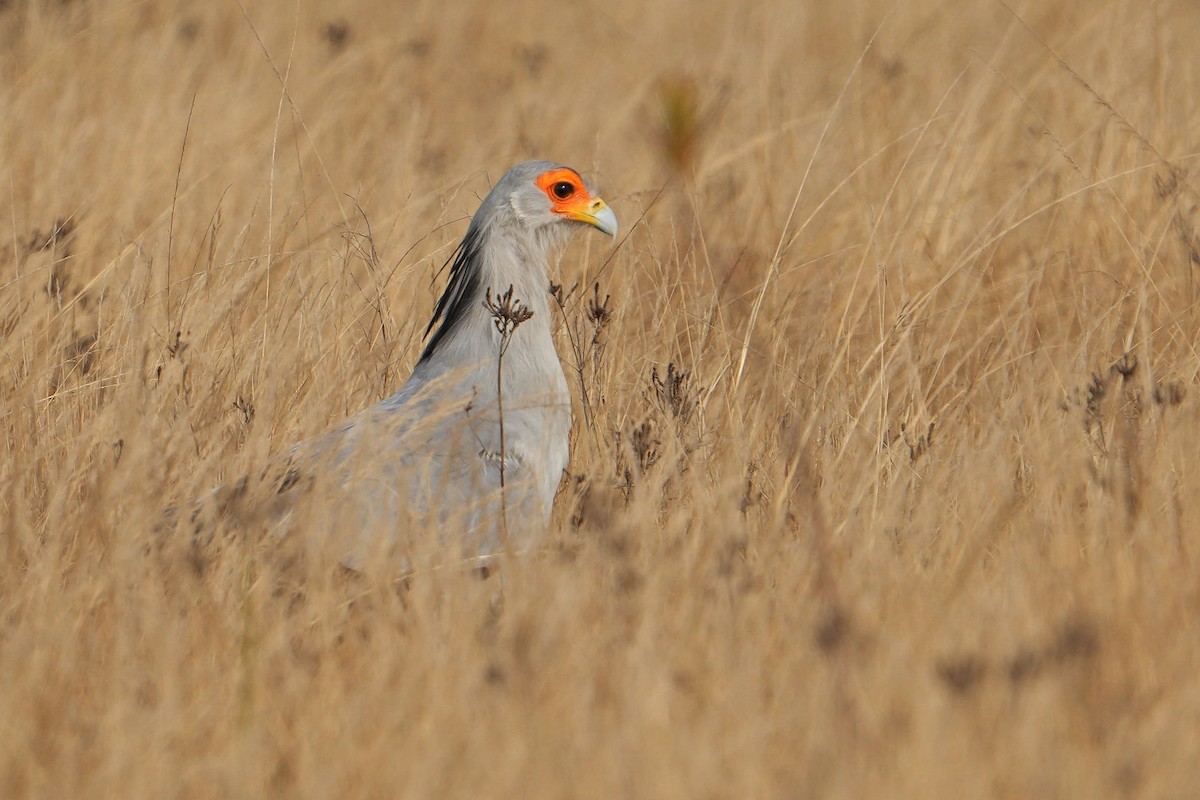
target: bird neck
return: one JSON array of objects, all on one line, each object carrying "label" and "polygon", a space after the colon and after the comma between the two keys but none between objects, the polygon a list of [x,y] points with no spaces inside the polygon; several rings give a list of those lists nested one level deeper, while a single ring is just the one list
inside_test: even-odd
[{"label": "bird neck", "polygon": [[533,317],[521,325],[532,324],[536,318],[539,322],[536,326],[549,330],[549,246],[538,238],[510,234],[497,231],[489,235],[487,254],[481,265],[483,271],[479,297],[475,301],[482,307],[490,288],[493,300],[512,289],[512,303],[519,303],[533,313]]},{"label": "bird neck", "polygon": [[492,228],[469,232],[451,268],[451,278],[444,294],[438,303],[433,324],[440,321],[418,365],[418,369],[429,375],[497,358],[503,339],[495,317],[500,298],[511,289],[510,308],[519,304],[533,314],[510,331],[504,354],[529,362],[551,361],[557,367],[557,356],[550,333],[550,312],[548,294],[548,267],[550,244],[529,236],[510,233],[503,229]]}]

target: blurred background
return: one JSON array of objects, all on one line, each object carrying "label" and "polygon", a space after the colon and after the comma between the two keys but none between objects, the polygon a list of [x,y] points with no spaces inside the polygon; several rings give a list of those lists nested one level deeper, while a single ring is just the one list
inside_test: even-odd
[{"label": "blurred background", "polygon": [[[1200,6],[1180,0],[1098,2],[707,0],[462,3],[368,0],[0,0],[0,706],[0,794],[9,797],[485,797],[1186,797],[1196,787],[1200,657],[1194,560],[1200,552],[1197,434],[1198,97]],[[556,334],[575,402],[572,460],[543,549],[487,582],[462,574],[347,576],[263,536],[264,520],[241,521],[211,554],[154,538],[162,509],[261,470],[273,455],[398,389],[415,362],[447,259],[483,195],[512,164],[532,157],[566,162],[594,181],[622,222],[619,245],[578,236],[554,276],[566,294]]]}]

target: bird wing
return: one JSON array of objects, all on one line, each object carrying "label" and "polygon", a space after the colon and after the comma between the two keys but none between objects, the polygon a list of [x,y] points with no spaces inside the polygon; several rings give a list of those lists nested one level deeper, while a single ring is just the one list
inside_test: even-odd
[{"label": "bird wing", "polygon": [[[432,380],[411,380],[401,391],[322,434],[297,443],[263,470],[256,480],[248,476],[221,487],[194,504],[185,520],[172,509],[170,528],[186,520],[197,543],[205,544],[224,523],[264,525],[282,534],[300,525],[309,535],[333,544],[345,565],[358,568],[372,548],[423,541],[453,558],[455,546],[468,558],[502,551],[505,506],[510,520],[541,519],[535,473],[519,441],[502,455],[495,434],[494,408],[473,404],[460,379],[445,376]],[[500,501],[502,464],[507,499]]]}]

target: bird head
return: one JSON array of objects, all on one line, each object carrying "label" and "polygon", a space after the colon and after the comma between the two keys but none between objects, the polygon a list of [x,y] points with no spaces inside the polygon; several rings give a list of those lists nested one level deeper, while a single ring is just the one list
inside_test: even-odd
[{"label": "bird head", "polygon": [[509,207],[517,223],[527,230],[560,242],[572,228],[580,224],[589,225],[615,238],[618,231],[618,224],[615,214],[575,170],[561,165],[542,161],[531,161],[516,165],[499,181],[490,195]]},{"label": "bird head", "polygon": [[[437,303],[425,335],[431,334],[421,358],[422,364],[431,359],[444,339],[455,331],[472,310],[477,312],[485,291],[524,284],[544,280],[547,258],[579,225],[590,225],[615,238],[619,229],[615,214],[575,170],[552,162],[530,161],[515,165],[496,183],[475,214],[465,236],[448,261],[451,279]],[[525,292],[524,301],[535,302],[537,291]]]}]

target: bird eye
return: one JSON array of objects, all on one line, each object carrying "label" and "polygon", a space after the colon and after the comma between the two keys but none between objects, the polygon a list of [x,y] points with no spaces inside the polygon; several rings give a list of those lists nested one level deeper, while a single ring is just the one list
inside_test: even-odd
[{"label": "bird eye", "polygon": [[557,199],[564,200],[570,197],[575,192],[575,186],[571,183],[567,181],[559,181],[553,185],[552,190]]}]

